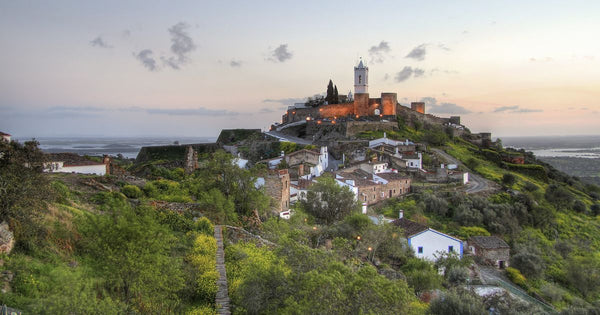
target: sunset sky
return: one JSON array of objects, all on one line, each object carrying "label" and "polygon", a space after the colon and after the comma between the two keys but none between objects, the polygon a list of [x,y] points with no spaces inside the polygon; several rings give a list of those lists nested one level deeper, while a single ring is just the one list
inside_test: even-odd
[{"label": "sunset sky", "polygon": [[383,92],[397,92],[400,103],[425,100],[428,112],[443,117],[460,114],[463,123],[475,132],[490,131],[495,136],[568,135],[600,134],[600,1],[347,1],[279,1],[172,1],[0,1],[0,130],[18,137],[73,136],[216,136],[222,128],[267,128],[271,123],[279,121],[287,105],[325,91],[329,79],[333,80],[342,95],[353,89],[353,67],[360,57],[367,61],[370,71],[369,90],[373,98]]}]

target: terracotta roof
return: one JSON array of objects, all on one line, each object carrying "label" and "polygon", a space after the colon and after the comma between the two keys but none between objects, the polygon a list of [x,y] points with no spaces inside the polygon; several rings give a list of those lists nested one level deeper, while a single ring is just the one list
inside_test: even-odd
[{"label": "terracotta roof", "polygon": [[303,149],[287,154],[287,156],[291,156],[295,155],[300,154],[300,153],[305,151],[305,152],[317,155],[320,155],[320,151],[319,151],[316,149],[312,149],[310,150],[306,149]]},{"label": "terracotta roof", "polygon": [[411,178],[402,174],[396,173],[377,173],[379,174],[375,174],[378,176],[389,181],[392,180],[402,180],[409,179]]},{"label": "terracotta roof", "polygon": [[485,249],[510,248],[509,247],[509,246],[505,241],[498,237],[494,236],[473,236],[467,241],[470,243],[474,243]]},{"label": "terracotta roof", "polygon": [[[377,185],[377,183],[373,182],[372,179],[372,175],[369,174],[361,170],[356,170],[352,172],[342,172],[336,174],[342,177],[341,181],[345,182],[347,180],[352,180],[355,182],[355,186],[370,186]],[[368,176],[362,176],[361,172],[366,174]]]},{"label": "terracotta roof", "polygon": [[12,135],[2,132],[0,132],[0,136],[10,136]]},{"label": "terracotta roof", "polygon": [[406,237],[409,237],[424,231],[428,229],[429,228],[425,226],[416,222],[409,220],[405,218],[395,220],[391,223],[401,228],[402,228]]}]

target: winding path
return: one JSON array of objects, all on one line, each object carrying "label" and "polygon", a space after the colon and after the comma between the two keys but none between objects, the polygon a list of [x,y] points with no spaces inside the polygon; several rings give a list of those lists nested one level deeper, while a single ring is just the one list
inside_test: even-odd
[{"label": "winding path", "polygon": [[461,162],[455,158],[448,154],[442,150],[435,148],[431,148],[429,149],[445,159],[450,163],[458,165],[468,170],[469,170],[469,183],[467,184],[466,193],[471,194],[489,190],[493,190],[496,189],[496,184],[493,182],[484,178],[473,171],[469,169]]},{"label": "winding path", "polygon": [[217,245],[216,260],[216,268],[219,273],[219,278],[217,281],[218,290],[216,295],[215,302],[218,314],[224,314],[228,315],[232,313],[229,311],[230,300],[228,294],[228,289],[226,271],[224,257],[223,243],[222,226],[220,225],[215,225],[214,230],[214,236],[216,240]]}]

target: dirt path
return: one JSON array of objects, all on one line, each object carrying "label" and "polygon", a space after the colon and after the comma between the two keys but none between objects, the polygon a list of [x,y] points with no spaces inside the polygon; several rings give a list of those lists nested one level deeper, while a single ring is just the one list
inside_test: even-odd
[{"label": "dirt path", "polygon": [[216,240],[217,244],[216,263],[216,268],[219,273],[219,279],[217,280],[218,290],[216,295],[215,302],[218,314],[231,314],[229,308],[230,302],[228,294],[228,289],[226,271],[224,257],[223,243],[222,226],[218,225],[215,225],[214,230],[214,236]]},{"label": "dirt path", "polygon": [[466,193],[471,194],[478,193],[483,191],[492,190],[496,190],[496,184],[493,182],[488,180],[477,174],[473,171],[467,168],[464,164],[448,154],[442,150],[434,148],[429,149],[434,152],[452,164],[455,164],[464,168],[469,171],[469,182],[467,185]]}]

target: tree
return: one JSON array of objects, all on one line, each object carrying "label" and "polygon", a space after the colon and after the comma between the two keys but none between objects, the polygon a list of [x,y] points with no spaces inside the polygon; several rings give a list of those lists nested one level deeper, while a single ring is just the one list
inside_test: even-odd
[{"label": "tree", "polygon": [[331,79],[330,78],[327,88],[325,100],[329,103],[327,104],[334,104],[335,93],[333,84]]},{"label": "tree", "polygon": [[81,254],[87,255],[98,273],[102,274],[108,291],[116,293],[125,304],[141,313],[161,310],[172,311],[178,302],[177,292],[183,287],[182,268],[182,261],[171,256],[175,239],[171,232],[157,222],[156,215],[152,208],[145,207],[131,208],[124,196],[118,197],[115,192],[114,198],[110,198],[106,201],[110,206],[106,214],[99,215],[93,214],[87,214],[80,225],[80,232],[83,236],[80,245]]},{"label": "tree", "polygon": [[458,289],[452,290],[445,293],[431,302],[429,310],[430,314],[439,315],[483,315],[488,314],[486,311],[482,302],[476,295],[468,291]]},{"label": "tree", "polygon": [[502,178],[502,182],[505,186],[510,187],[516,182],[516,177],[511,173],[505,173]]},{"label": "tree", "polygon": [[515,255],[511,258],[512,266],[522,272],[525,276],[534,278],[538,278],[544,273],[545,265],[543,260],[538,254],[531,252],[527,247],[520,252]]},{"label": "tree", "polygon": [[45,209],[45,201],[51,199],[52,194],[48,182],[42,173],[43,169],[44,155],[38,147],[38,141],[26,141],[23,145],[15,141],[8,143],[0,140],[0,221],[7,221],[15,236],[16,246],[31,250],[36,245],[35,236],[43,235],[43,230],[38,222],[42,215],[41,209]]},{"label": "tree", "polygon": [[345,216],[358,209],[358,203],[354,200],[354,195],[347,187],[343,187],[337,184],[334,178],[323,176],[317,179],[317,183],[312,185],[308,190],[306,199],[301,201],[302,208],[308,213],[312,215],[320,221],[328,225],[345,217]]},{"label": "tree", "polygon": [[339,96],[337,86],[334,86],[334,90],[333,101],[335,102],[331,104],[338,104],[339,102]]}]

